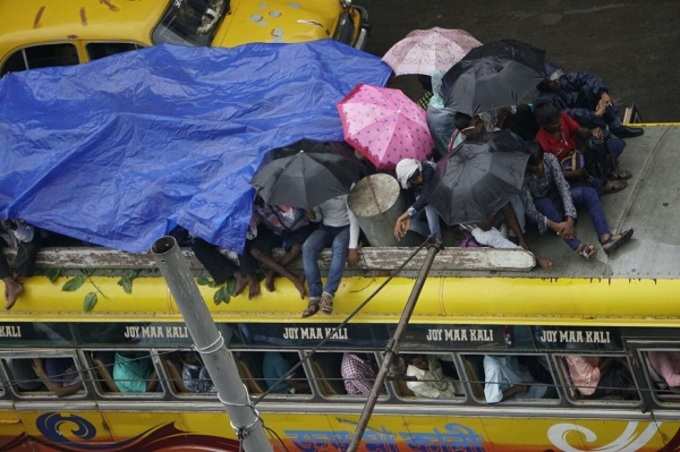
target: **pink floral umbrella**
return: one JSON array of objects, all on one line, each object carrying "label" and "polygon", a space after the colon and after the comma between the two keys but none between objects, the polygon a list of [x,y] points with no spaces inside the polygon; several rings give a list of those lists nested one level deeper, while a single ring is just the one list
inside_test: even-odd
[{"label": "pink floral umbrella", "polygon": [[427,30],[415,30],[411,32],[403,39],[392,46],[382,59],[392,68],[396,75],[417,74],[432,75],[437,72],[445,72],[452,66],[459,61],[472,49],[482,44],[465,30],[457,29],[448,29],[435,27]]},{"label": "pink floral umbrella", "polygon": [[400,90],[360,84],[353,89],[337,106],[343,126],[345,141],[365,157],[379,170],[393,170],[397,163],[404,158],[426,159],[432,150],[433,142],[426,120],[426,113]]}]

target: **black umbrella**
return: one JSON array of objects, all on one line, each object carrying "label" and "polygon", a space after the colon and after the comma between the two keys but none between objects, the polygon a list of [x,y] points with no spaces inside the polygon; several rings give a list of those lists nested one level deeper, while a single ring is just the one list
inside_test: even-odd
[{"label": "black umbrella", "polygon": [[463,70],[468,65],[476,60],[491,57],[513,60],[531,68],[540,73],[545,73],[545,50],[534,47],[524,42],[510,39],[504,39],[487,43],[472,49],[455,65],[448,71],[443,80],[444,85],[449,73],[455,78],[456,72]]},{"label": "black umbrella", "polygon": [[350,187],[362,174],[362,168],[357,159],[352,159],[339,144],[304,140],[289,147],[273,151],[273,159],[258,170],[251,182],[265,202],[272,205],[286,205],[308,209],[312,208],[331,198],[348,193]]},{"label": "black umbrella", "polygon": [[442,93],[445,99],[446,107],[458,112],[462,112],[471,116],[481,112],[491,111],[501,107],[518,104],[526,95],[536,90],[536,86],[544,79],[544,72],[540,72],[518,61],[496,57],[486,57],[467,62],[462,70],[456,69],[457,64],[444,78],[448,77],[456,68],[455,76],[449,77],[447,82],[442,86]]},{"label": "black umbrella", "polygon": [[430,195],[430,203],[448,225],[485,222],[507,204],[513,196],[519,193],[523,185],[526,166],[529,155],[521,140],[510,133],[503,131],[492,135],[489,141],[481,143],[465,142],[453,151],[451,156],[439,163],[437,180]]}]

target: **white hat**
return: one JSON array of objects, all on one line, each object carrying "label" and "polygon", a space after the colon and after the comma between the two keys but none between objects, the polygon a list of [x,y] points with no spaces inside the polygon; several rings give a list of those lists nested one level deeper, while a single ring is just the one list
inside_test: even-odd
[{"label": "white hat", "polygon": [[416,172],[421,170],[422,166],[421,162],[415,159],[408,158],[400,160],[396,166],[395,170],[397,179],[403,189],[408,189],[409,187],[408,181]]},{"label": "white hat", "polygon": [[558,80],[564,75],[564,71],[563,70],[558,68],[559,69],[555,69],[549,76],[549,80],[552,81],[556,81]]}]

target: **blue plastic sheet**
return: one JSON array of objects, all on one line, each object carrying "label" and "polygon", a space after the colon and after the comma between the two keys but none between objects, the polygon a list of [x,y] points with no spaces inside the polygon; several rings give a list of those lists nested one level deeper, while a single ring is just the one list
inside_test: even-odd
[{"label": "blue plastic sheet", "polygon": [[391,70],[376,57],[330,40],[301,44],[253,44],[231,49],[220,49],[161,46],[123,54],[79,66],[43,69],[8,75],[0,81],[0,218],[20,218],[39,227],[100,245],[132,252],[146,252],[156,239],[180,224],[192,234],[227,249],[241,251],[250,217],[253,192],[248,183],[268,151],[303,139],[342,140],[342,129],[335,104],[358,83],[385,85]]}]

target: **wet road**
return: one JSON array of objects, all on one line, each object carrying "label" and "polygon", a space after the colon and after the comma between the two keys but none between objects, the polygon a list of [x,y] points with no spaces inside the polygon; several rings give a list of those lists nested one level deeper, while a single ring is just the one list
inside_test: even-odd
[{"label": "wet road", "polygon": [[[466,29],[483,42],[504,38],[520,39],[547,50],[549,58],[570,70],[592,71],[601,75],[609,84],[612,94],[624,104],[636,103],[644,121],[680,121],[680,0],[631,0],[627,1],[559,0],[467,0],[361,0],[356,2],[369,6],[370,20],[373,27],[366,50],[380,55],[412,29],[437,26]],[[406,80],[404,87],[413,91],[415,84]]]}]

